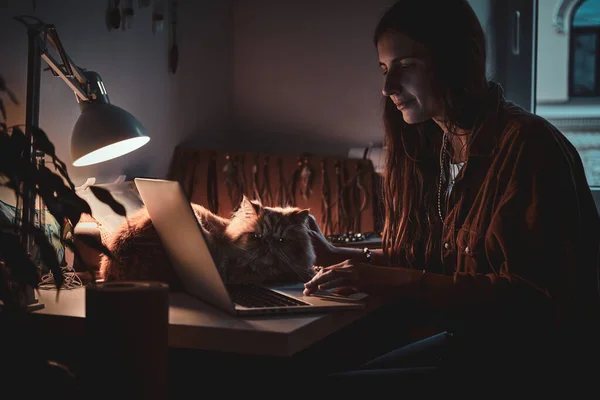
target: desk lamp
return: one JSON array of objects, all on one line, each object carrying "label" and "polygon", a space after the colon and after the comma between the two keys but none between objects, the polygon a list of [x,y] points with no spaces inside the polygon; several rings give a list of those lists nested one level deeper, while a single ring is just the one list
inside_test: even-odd
[{"label": "desk lamp", "polygon": [[[33,16],[19,16],[14,18],[27,26],[28,40],[27,89],[25,134],[27,143],[31,144],[26,151],[25,157],[32,163],[36,163],[45,154],[33,151],[33,132],[39,128],[40,83],[42,59],[47,63],[55,76],[59,76],[74,91],[81,113],[74,127],[71,138],[71,156],[75,167],[100,163],[126,154],[146,144],[150,139],[142,125],[128,112],[110,103],[103,81],[98,73],[80,68],[72,61],[63,48],[54,25],[45,23]],[[23,202],[22,223],[32,224],[35,213],[36,194],[31,182],[24,181],[22,194]],[[22,231],[21,240],[26,249],[31,249],[32,239],[26,229]],[[48,44],[57,50],[62,62],[58,62],[50,55]],[[34,22],[28,22],[24,19],[29,17]]]}]

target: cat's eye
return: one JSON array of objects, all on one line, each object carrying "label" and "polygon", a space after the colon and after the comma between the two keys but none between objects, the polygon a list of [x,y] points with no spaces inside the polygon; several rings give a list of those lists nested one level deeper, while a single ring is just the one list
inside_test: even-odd
[{"label": "cat's eye", "polygon": [[260,233],[253,233],[253,239],[258,240],[262,239],[262,234]]},{"label": "cat's eye", "polygon": [[287,240],[284,238],[280,238],[278,239],[279,243],[283,243]]}]

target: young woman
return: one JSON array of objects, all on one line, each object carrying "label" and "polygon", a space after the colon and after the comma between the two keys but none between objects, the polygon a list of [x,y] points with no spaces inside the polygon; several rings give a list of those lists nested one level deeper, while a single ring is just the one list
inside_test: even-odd
[{"label": "young woman", "polygon": [[[472,367],[468,373],[492,376],[500,371],[508,377],[560,358],[559,366],[576,367],[561,362],[577,361],[600,339],[598,325],[600,313],[598,272],[600,263],[600,220],[578,153],[562,133],[545,120],[506,100],[501,87],[486,77],[486,44],[482,26],[466,0],[400,0],[384,14],[375,30],[375,42],[383,78],[386,166],[383,176],[383,197],[386,214],[382,252],[360,251],[330,246],[313,220],[313,238],[322,269],[304,286],[307,296],[319,289],[358,290],[376,294],[389,292],[411,300],[429,314],[431,333],[445,333],[419,343],[417,348],[430,347],[427,343],[447,343],[461,355],[434,358],[449,358],[454,372],[459,359]],[[407,349],[399,349],[383,363],[368,363],[369,370],[395,367],[389,359],[406,360]]]}]

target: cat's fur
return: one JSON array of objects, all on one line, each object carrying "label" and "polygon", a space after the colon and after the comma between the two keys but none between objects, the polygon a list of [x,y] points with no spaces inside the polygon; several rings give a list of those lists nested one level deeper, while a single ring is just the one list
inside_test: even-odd
[{"label": "cat's fur", "polygon": [[[260,202],[244,197],[239,207],[229,219],[218,216],[199,204],[191,203],[193,209],[201,227],[220,274],[226,283],[259,283],[269,281],[306,281],[314,275],[313,266],[316,258],[308,232],[309,211],[293,207],[264,207]],[[112,236],[107,246],[115,256],[114,260],[102,255],[99,275],[106,281],[125,280],[155,280],[168,283],[172,290],[183,290],[182,286],[166,253],[145,207],[142,207],[136,214],[130,217],[128,223],[124,223]]]}]

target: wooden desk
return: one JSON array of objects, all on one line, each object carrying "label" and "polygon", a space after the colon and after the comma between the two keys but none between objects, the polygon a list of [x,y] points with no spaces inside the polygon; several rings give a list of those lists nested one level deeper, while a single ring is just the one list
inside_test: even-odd
[{"label": "wooden desk", "polygon": [[[292,356],[358,320],[384,304],[383,300],[375,298],[367,298],[367,306],[364,310],[314,314],[301,314],[263,317],[234,317],[184,293],[171,293],[170,298],[169,325],[169,347],[174,348],[184,348],[200,350],[282,357]],[[55,290],[40,290],[39,300],[46,306],[33,312],[36,316],[35,321],[41,331],[53,336],[82,338],[84,334],[85,302],[85,287],[67,290],[62,290],[57,301]]]},{"label": "wooden desk", "polygon": [[[355,368],[367,360],[392,349],[405,340],[402,324],[402,308],[386,307],[387,300],[373,297],[366,298],[367,306],[364,310],[329,313],[237,318],[214,308],[186,294],[172,292],[170,296],[169,335],[169,399],[188,399],[190,392],[196,393],[199,387],[237,393],[241,388],[261,390],[274,384],[305,385],[326,373]],[[76,375],[82,373],[82,359],[94,354],[93,343],[86,342],[84,333],[85,313],[85,288],[63,290],[57,303],[54,290],[40,290],[40,300],[46,307],[32,313],[33,332],[51,346],[39,344],[50,358],[68,365]],[[226,387],[221,384],[225,376],[232,384]],[[99,384],[106,384],[106,377],[100,377]]]}]

